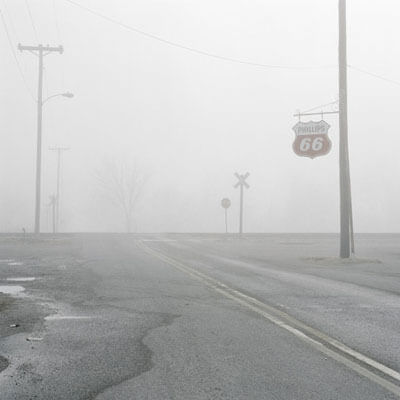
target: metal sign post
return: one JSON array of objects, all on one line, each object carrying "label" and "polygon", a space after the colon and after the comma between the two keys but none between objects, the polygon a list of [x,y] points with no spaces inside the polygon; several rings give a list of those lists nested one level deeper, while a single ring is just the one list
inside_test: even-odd
[{"label": "metal sign post", "polygon": [[222,198],[221,205],[223,209],[224,207],[225,213],[225,233],[228,233],[228,223],[227,212],[229,207],[230,209],[231,203],[230,199],[226,198],[224,198],[223,200]]},{"label": "metal sign post", "polygon": [[244,191],[244,187],[248,189],[250,187],[247,183],[246,180],[249,176],[250,175],[248,172],[244,175],[240,175],[236,172],[235,175],[238,179],[238,181],[235,186],[234,184],[234,188],[240,187],[240,209],[239,228],[239,233],[242,234],[243,232],[243,203]]}]

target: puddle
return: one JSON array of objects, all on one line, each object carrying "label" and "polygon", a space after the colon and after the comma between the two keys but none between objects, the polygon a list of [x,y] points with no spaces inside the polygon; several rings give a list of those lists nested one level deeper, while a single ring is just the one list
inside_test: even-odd
[{"label": "puddle", "polygon": [[6,279],[7,281],[22,282],[28,282],[36,280],[36,278],[34,277],[11,277]]},{"label": "puddle", "polygon": [[11,277],[6,279],[7,281],[22,282],[27,282],[34,281],[37,279],[34,277]]},{"label": "puddle", "polygon": [[21,266],[24,264],[21,262],[8,262],[8,265],[11,266]]},{"label": "puddle", "polygon": [[296,241],[298,242],[294,241],[286,241],[284,242],[278,242],[279,244],[284,245],[313,245],[316,243],[312,242],[306,242]]},{"label": "puddle", "polygon": [[50,321],[69,320],[87,320],[92,319],[95,317],[89,316],[82,316],[64,315],[51,315],[45,317],[45,320]]},{"label": "puddle", "polygon": [[8,286],[0,286],[0,293],[15,295],[16,295],[24,291],[25,289],[24,287],[20,286],[6,285]]},{"label": "puddle", "polygon": [[41,337],[30,337],[26,338],[27,341],[36,342],[41,341],[44,339]]},{"label": "puddle", "polygon": [[4,370],[8,367],[9,363],[8,359],[4,357],[0,356],[0,372]]},{"label": "puddle", "polygon": [[142,239],[143,242],[176,242],[179,240],[173,239]]},{"label": "puddle", "polygon": [[7,263],[14,262],[14,259],[2,259],[1,258],[0,263]]}]

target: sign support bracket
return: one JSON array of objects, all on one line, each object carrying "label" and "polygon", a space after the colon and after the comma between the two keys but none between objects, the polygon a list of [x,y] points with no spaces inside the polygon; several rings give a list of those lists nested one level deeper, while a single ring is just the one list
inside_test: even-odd
[{"label": "sign support bracket", "polygon": [[339,111],[332,111],[328,112],[322,111],[321,112],[309,113],[298,113],[294,114],[294,117],[298,117],[299,118],[305,116],[325,115],[330,114],[339,114]]}]

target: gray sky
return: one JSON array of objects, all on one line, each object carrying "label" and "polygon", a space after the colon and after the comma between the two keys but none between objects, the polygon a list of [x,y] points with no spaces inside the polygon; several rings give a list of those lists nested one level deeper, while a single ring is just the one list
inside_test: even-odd
[{"label": "gray sky", "polygon": [[[230,226],[236,230],[239,193],[233,188],[235,171],[251,173],[245,200],[245,230],[275,232],[337,232],[339,227],[338,164],[338,125],[336,116],[328,117],[333,148],[328,156],[312,160],[298,157],[292,152],[294,112],[334,101],[337,97],[337,0],[212,0],[112,0],[74,0],[79,3],[124,23],[174,42],[218,55],[259,63],[301,68],[263,68],[220,60],[189,52],[137,34],[91,14],[64,0],[28,0],[35,25],[34,31],[24,0],[0,0],[0,6],[10,32],[12,43],[64,45],[66,53],[49,55],[45,60],[45,96],[69,90],[75,94],[75,99],[54,98],[45,105],[43,139],[43,229],[50,229],[47,202],[55,187],[55,155],[46,149],[54,144],[70,147],[63,159],[62,206],[61,228],[68,231],[117,230],[121,228],[121,217],[101,198],[94,175],[108,157],[134,163],[149,178],[136,213],[138,231],[220,231],[224,229],[220,199],[231,197]],[[400,195],[397,120],[400,86],[349,69],[349,92],[350,156],[356,232],[398,232],[400,225]],[[2,52],[0,74],[1,113],[0,182],[1,198],[0,231],[33,229],[36,122],[35,104],[23,83],[2,26],[0,38]],[[394,0],[348,0],[349,64],[400,82],[400,4]],[[33,55],[16,53],[31,92],[36,96],[37,60]]]}]

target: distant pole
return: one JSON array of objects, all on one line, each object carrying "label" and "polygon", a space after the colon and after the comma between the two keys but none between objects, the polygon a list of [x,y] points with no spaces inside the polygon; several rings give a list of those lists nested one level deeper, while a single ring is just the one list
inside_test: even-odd
[{"label": "distant pole", "polygon": [[59,232],[59,225],[60,205],[60,178],[61,160],[61,156],[63,151],[66,151],[70,149],[68,148],[58,147],[54,147],[49,149],[52,151],[56,151],[57,153],[57,171],[56,192],[56,232]]},{"label": "distant pole", "polygon": [[22,46],[20,43],[17,48],[21,51],[28,51],[38,56],[39,63],[38,86],[37,113],[37,139],[36,172],[36,185],[35,208],[35,221],[34,230],[35,234],[40,234],[40,217],[41,209],[40,211],[41,201],[41,162],[42,140],[42,117],[43,95],[43,57],[53,52],[59,52],[61,55],[63,51],[63,46],[53,47],[40,45],[36,46]]},{"label": "distant pole", "polygon": [[39,65],[38,88],[37,111],[37,144],[36,167],[36,186],[35,209],[35,225],[34,229],[36,235],[40,233],[41,195],[41,162],[42,140],[42,112],[43,90],[43,49],[41,45],[38,50]]},{"label": "distant pole", "polygon": [[238,181],[234,187],[236,188],[240,187],[240,206],[239,225],[239,233],[242,234],[243,232],[243,212],[244,192],[244,187],[248,188],[251,187],[247,184],[246,180],[250,174],[248,172],[244,175],[240,175],[236,172],[235,175],[238,179]]},{"label": "distant pole", "polygon": [[243,185],[240,185],[240,214],[239,229],[239,233],[242,234],[243,232]]},{"label": "distant pole", "polygon": [[225,232],[227,235],[228,231],[228,212],[226,208],[225,210]]},{"label": "distant pole", "polygon": [[52,231],[54,235],[56,232],[56,197],[57,196],[54,195],[50,196],[50,204],[52,211]]},{"label": "distant pole", "polygon": [[351,248],[350,228],[352,215],[351,214],[351,202],[350,181],[348,143],[348,113],[347,90],[347,41],[346,0],[339,0],[339,94],[339,113],[340,135],[339,157],[340,167],[340,237],[340,258],[349,258],[351,253]]}]

